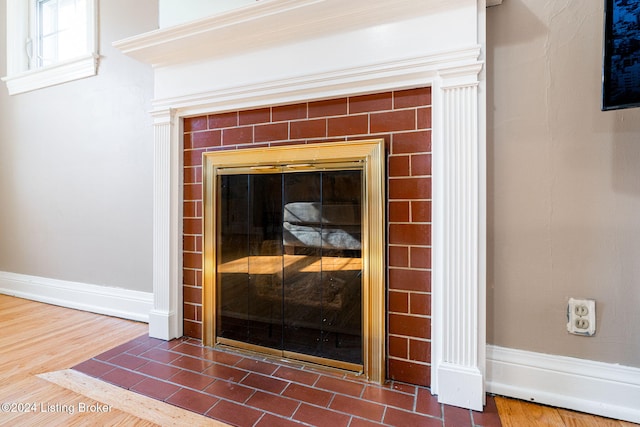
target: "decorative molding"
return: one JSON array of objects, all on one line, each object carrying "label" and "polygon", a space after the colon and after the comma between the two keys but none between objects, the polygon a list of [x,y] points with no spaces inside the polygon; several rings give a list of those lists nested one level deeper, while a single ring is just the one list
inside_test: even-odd
[{"label": "decorative molding", "polygon": [[0,272],[0,293],[18,297],[71,308],[138,321],[148,322],[149,318],[148,313],[152,306],[153,295],[150,293],[62,280],[4,272]]},{"label": "decorative molding", "polygon": [[182,331],[181,254],[181,212],[179,207],[181,202],[182,192],[179,187],[182,156],[179,141],[173,134],[174,130],[175,112],[170,109],[154,112],[154,158],[153,239],[153,308],[149,315],[149,336],[167,340],[182,336]]},{"label": "decorative molding", "polygon": [[76,59],[44,68],[27,71],[17,74],[1,78],[7,85],[9,94],[13,95],[60,84],[96,75],[98,68],[98,54],[89,54]]},{"label": "decorative molding", "polygon": [[640,368],[622,366],[613,364],[561,356],[544,354],[489,345],[487,349],[487,392],[530,401],[637,423],[640,423]]},{"label": "decorative molding", "polygon": [[486,8],[487,7],[489,7],[501,5],[503,2],[503,0],[487,0]]},{"label": "decorative molding", "polygon": [[484,367],[484,343],[480,343],[479,338],[484,336],[485,308],[481,304],[485,280],[481,263],[485,225],[481,222],[485,191],[481,174],[484,169],[481,147],[482,139],[479,133],[479,117],[478,74],[482,68],[477,63],[464,66],[443,68],[434,91],[434,106],[437,110],[434,121],[433,140],[433,173],[434,177],[433,204],[433,315],[437,320],[434,337],[435,347],[432,356],[432,388],[438,395],[438,402],[482,411],[485,400],[483,377]]}]

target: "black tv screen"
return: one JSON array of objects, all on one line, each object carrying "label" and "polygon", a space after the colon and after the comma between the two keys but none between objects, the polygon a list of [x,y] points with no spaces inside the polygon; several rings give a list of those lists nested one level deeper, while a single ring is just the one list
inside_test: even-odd
[{"label": "black tv screen", "polygon": [[604,56],[603,69],[602,110],[608,110],[640,106],[640,0],[605,0]]}]

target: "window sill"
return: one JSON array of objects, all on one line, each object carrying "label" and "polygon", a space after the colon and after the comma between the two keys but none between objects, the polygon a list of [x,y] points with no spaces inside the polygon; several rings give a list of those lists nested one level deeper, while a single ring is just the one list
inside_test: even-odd
[{"label": "window sill", "polygon": [[99,56],[95,53],[91,53],[72,60],[63,62],[49,67],[28,71],[2,78],[6,84],[10,95],[19,94],[76,80],[96,75],[98,66],[98,60]]}]

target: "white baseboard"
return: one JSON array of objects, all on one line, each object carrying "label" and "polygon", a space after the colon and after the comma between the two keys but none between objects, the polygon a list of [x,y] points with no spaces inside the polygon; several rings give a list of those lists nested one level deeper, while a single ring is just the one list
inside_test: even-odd
[{"label": "white baseboard", "polygon": [[13,296],[70,308],[149,323],[149,313],[153,307],[153,294],[149,292],[143,292],[54,279],[6,272],[0,272],[0,293]]},{"label": "white baseboard", "polygon": [[491,393],[622,420],[640,423],[640,368],[629,367],[606,363],[561,356],[551,355],[487,345],[487,391]]}]

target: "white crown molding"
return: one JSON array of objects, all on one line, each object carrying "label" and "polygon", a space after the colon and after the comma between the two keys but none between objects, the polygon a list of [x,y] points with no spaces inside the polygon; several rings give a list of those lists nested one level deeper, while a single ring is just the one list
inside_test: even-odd
[{"label": "white crown molding", "polygon": [[54,279],[6,272],[0,272],[0,293],[4,294],[51,304],[71,308],[143,322],[148,322],[153,299],[153,294],[145,292]]},{"label": "white crown molding", "polygon": [[613,364],[561,356],[544,354],[489,345],[487,349],[487,392],[525,400],[599,415],[611,418],[640,423],[640,368],[622,366]]}]

